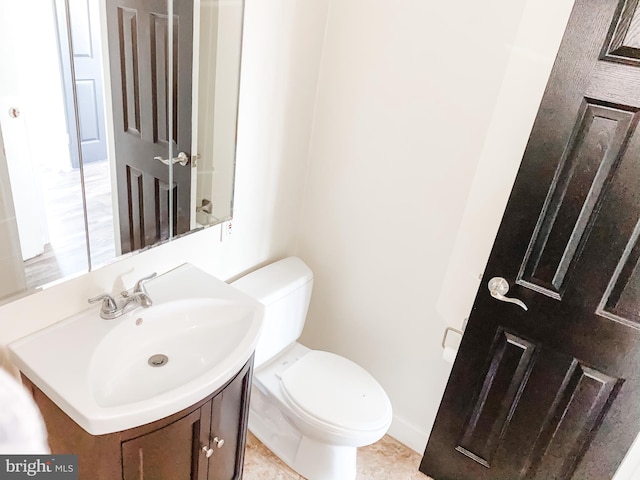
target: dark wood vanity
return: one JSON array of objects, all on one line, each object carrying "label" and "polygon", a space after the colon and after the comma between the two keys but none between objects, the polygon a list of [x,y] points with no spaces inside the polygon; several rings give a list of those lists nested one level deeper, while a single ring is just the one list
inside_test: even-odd
[{"label": "dark wood vanity", "polygon": [[190,407],[163,419],[127,430],[98,436],[91,435],[79,426],[23,374],[23,382],[31,392],[44,418],[49,437],[49,443],[52,453],[78,454],[79,480],[236,480],[242,477],[248,418],[253,359],[252,357],[237,374],[218,390]]}]

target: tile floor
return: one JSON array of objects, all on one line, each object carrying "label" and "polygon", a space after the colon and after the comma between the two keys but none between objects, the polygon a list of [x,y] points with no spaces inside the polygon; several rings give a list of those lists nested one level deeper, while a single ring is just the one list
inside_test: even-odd
[{"label": "tile floor", "polygon": [[[380,441],[370,446],[361,448],[358,453],[357,474],[357,480],[430,480],[427,476],[417,471],[421,459],[420,455],[386,434]],[[304,480],[304,478],[292,470],[276,457],[260,442],[249,432],[245,457],[243,480]]]}]

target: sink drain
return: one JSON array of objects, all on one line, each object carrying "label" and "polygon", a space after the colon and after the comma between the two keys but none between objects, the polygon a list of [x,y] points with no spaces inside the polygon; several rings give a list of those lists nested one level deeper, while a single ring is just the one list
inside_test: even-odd
[{"label": "sink drain", "polygon": [[167,364],[169,360],[167,356],[163,354],[156,354],[151,356],[148,360],[148,364],[153,367],[159,367],[163,366]]}]

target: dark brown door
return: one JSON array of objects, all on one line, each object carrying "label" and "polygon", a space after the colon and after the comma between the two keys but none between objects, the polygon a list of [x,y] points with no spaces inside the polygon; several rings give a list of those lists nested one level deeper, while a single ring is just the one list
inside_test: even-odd
[{"label": "dark brown door", "polygon": [[[168,21],[167,0],[107,0],[107,11],[111,83],[112,87],[119,213],[122,253],[146,247],[189,229],[191,165],[173,167],[173,177],[170,183],[170,168],[155,158],[177,157],[179,152],[190,153],[191,133],[191,100],[193,0],[174,0],[173,22]],[[173,55],[169,58],[169,27],[173,28]],[[172,85],[173,97],[169,97],[170,81]]]},{"label": "dark brown door", "polygon": [[[577,0],[544,96],[476,300],[419,470],[438,480],[527,479],[610,479],[640,429],[640,133],[637,128],[640,108],[640,11],[637,0]],[[493,277],[504,277],[511,287],[506,296],[521,299],[529,309],[491,297],[487,285]]]}]

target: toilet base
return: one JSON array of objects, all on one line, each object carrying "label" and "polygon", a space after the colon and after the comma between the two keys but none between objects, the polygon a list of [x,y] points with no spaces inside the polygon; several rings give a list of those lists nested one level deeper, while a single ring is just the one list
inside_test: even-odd
[{"label": "toilet base", "polygon": [[268,362],[254,370],[249,417],[249,430],[268,448],[285,463],[295,471],[309,480],[356,480],[356,460],[358,447],[368,445],[380,439],[387,429],[389,425],[374,432],[347,431],[338,429],[323,429],[314,424],[309,424],[306,419],[299,418],[283,395],[281,381],[283,372],[312,351],[304,345],[295,342]]},{"label": "toilet base", "polygon": [[356,476],[356,468],[357,448],[346,446],[333,446],[321,443],[304,436],[301,439],[295,458],[293,469],[309,480],[355,480]]},{"label": "toilet base", "polygon": [[331,445],[317,441],[305,436],[273,405],[266,402],[261,392],[254,387],[252,394],[249,422],[249,429],[263,444],[292,469],[309,480],[356,480],[356,466],[357,448],[350,446],[339,446]]}]

